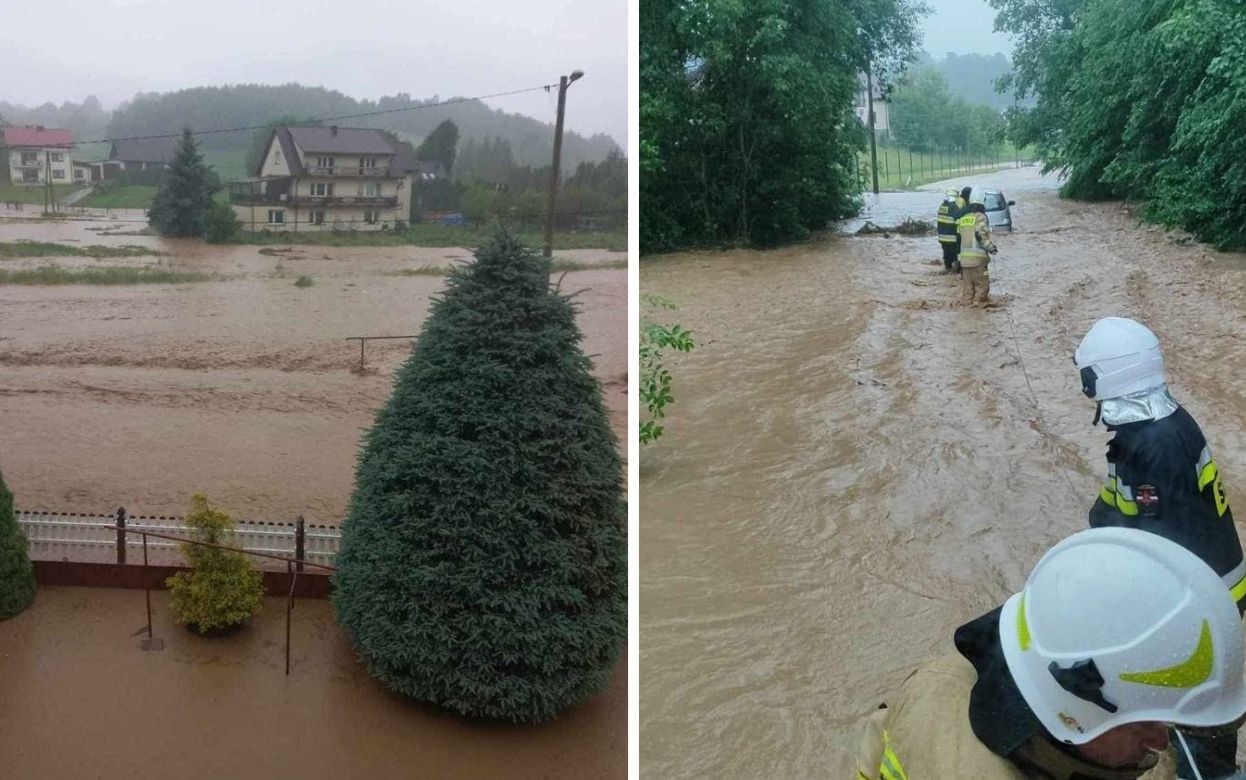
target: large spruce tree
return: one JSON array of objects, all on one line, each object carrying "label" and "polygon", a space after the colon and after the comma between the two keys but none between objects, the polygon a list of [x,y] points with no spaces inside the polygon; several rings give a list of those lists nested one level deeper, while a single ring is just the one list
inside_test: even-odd
[{"label": "large spruce tree", "polygon": [[365,665],[391,690],[471,716],[526,722],[546,720],[604,686],[626,637],[626,524],[620,459],[589,359],[582,352],[572,302],[549,287],[549,262],[500,231],[476,252],[476,261],[450,274],[445,295],[434,303],[411,357],[396,375],[394,392],[365,439],[335,575],[334,607]]},{"label": "large spruce tree", "polygon": [[36,585],[32,565],[27,554],[27,541],[18,526],[13,506],[13,497],[0,474],[0,620],[10,618],[23,611],[34,600]]},{"label": "large spruce tree", "polygon": [[205,215],[214,195],[219,188],[219,179],[211,167],[205,164],[189,128],[183,131],[182,138],[148,213],[149,223],[163,236],[202,236],[205,232]]}]

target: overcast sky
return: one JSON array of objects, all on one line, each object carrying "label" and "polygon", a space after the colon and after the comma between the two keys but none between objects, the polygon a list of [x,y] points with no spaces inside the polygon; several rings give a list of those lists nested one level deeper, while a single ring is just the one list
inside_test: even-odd
[{"label": "overcast sky", "polygon": [[1013,46],[1009,35],[993,32],[995,12],[985,0],[926,0],[934,11],[925,21],[924,49],[936,59],[941,59],[949,52],[960,54],[975,53],[988,55],[1001,52],[1010,57]]},{"label": "overcast sky", "polygon": [[[587,74],[569,90],[565,125],[585,135],[605,131],[623,146],[627,127],[627,0],[155,0],[0,0],[0,100],[27,105],[81,101],[93,93],[110,109],[137,93],[230,83],[298,83],[338,90],[359,99],[405,92],[417,98],[482,95],[549,83],[577,68]],[[487,101],[492,107],[553,122],[556,112],[556,90]]]}]

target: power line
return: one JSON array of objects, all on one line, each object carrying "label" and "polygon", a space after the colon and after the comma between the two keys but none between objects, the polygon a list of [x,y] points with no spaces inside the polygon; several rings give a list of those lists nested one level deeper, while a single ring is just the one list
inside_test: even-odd
[{"label": "power line", "polygon": [[[322,122],[369,117],[439,107],[514,95],[544,90],[548,92],[558,84],[546,84],[537,86],[473,97],[466,97],[393,109],[380,110],[339,116],[312,118],[304,121],[311,122]],[[173,133],[75,141],[74,146],[122,141],[179,138],[183,132]],[[191,131],[192,136],[270,129],[270,124]]]}]

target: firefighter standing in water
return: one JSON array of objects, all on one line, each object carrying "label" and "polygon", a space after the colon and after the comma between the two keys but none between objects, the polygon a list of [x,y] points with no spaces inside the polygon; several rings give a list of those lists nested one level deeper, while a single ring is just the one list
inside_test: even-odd
[{"label": "firefighter standing in water", "polygon": [[957,222],[960,245],[958,258],[961,269],[961,305],[985,306],[989,301],[989,273],[988,269],[990,257],[998,251],[990,238],[990,226],[983,203],[974,202],[968,204]]},{"label": "firefighter standing in water", "polygon": [[[1173,399],[1167,388],[1158,338],[1146,327],[1131,319],[1109,316],[1093,324],[1074,353],[1074,362],[1081,374],[1083,392],[1098,404],[1094,424],[1102,420],[1113,435],[1107,447],[1107,479],[1088,515],[1091,527],[1122,526],[1151,532],[1177,542],[1204,560],[1221,577],[1241,613],[1246,607],[1246,563],[1219,471],[1204,435],[1191,415]],[[1190,746],[1206,780],[1225,777],[1235,771],[1236,734],[1216,739],[1190,739]],[[1195,776],[1184,764],[1178,767],[1178,778],[1187,779]]]},{"label": "firefighter standing in water", "polygon": [[936,219],[937,231],[937,239],[942,250],[944,267],[946,271],[959,270],[958,257],[960,243],[957,228],[957,221],[965,207],[966,203],[955,189],[948,189],[943,200],[938,207]]}]

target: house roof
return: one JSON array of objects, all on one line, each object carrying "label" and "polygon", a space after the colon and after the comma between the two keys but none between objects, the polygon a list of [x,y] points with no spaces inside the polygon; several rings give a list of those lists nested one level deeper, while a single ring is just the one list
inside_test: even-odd
[{"label": "house roof", "polygon": [[446,174],[443,166],[440,162],[420,160],[415,158],[409,144],[401,143],[395,147],[395,154],[390,168],[400,174],[414,173],[431,174],[436,178],[444,178]]},{"label": "house roof", "polygon": [[388,155],[394,154],[394,150],[378,130],[372,129],[312,126],[314,127],[291,127],[287,130],[295,143],[306,153],[346,153]]},{"label": "house roof", "polygon": [[66,129],[54,129],[41,126],[28,127],[3,127],[3,145],[10,147],[72,147],[74,143],[71,130]]},{"label": "house roof", "polygon": [[178,139],[173,137],[121,140],[113,141],[109,159],[133,162],[149,162],[153,163],[170,162],[175,155]]}]

